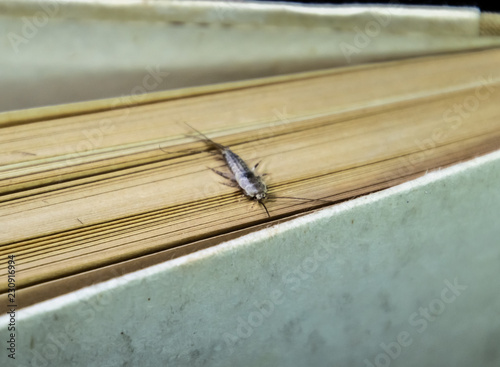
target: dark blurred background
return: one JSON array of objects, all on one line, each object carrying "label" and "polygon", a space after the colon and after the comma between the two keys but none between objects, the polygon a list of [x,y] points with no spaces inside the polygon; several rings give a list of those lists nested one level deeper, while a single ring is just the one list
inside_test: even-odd
[{"label": "dark blurred background", "polygon": [[308,1],[286,0],[286,2],[306,3],[329,4],[346,4],[350,3],[355,4],[401,4],[415,5],[452,6],[470,6],[477,7],[484,11],[498,12],[500,8],[499,2],[491,1],[435,1],[431,0],[411,1],[406,0],[382,1],[378,1],[374,0],[370,1],[365,0],[349,1],[323,1],[319,0],[313,1]]}]

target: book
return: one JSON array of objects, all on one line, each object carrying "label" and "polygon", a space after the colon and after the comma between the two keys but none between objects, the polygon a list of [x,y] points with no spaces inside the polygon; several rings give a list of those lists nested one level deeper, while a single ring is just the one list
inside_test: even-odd
[{"label": "book", "polygon": [[[47,111],[12,114],[0,120],[0,214],[3,229],[0,234],[1,259],[14,255],[17,269],[16,287],[22,307],[107,279],[204,248],[220,242],[327,206],[399,184],[438,169],[500,149],[500,72],[498,68],[500,49],[478,51],[426,57],[288,75],[177,92],[162,92],[162,96],[131,103],[128,99],[114,99],[104,108],[102,103],[88,103],[86,110],[71,113],[67,106]],[[276,199],[267,203],[270,218],[260,205],[243,196],[238,189],[221,184],[224,179],[209,169],[228,171],[210,147],[196,138],[186,122],[215,141],[229,147],[251,166],[259,162],[258,172],[263,173],[271,195],[312,199],[310,200]],[[0,294],[9,291],[5,281],[0,286]],[[0,267],[0,276],[7,277],[7,269]]]}]

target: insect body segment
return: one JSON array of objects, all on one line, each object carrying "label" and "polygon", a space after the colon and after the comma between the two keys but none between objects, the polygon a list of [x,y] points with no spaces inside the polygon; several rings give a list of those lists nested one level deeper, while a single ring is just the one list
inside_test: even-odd
[{"label": "insect body segment", "polygon": [[267,187],[260,176],[255,174],[254,170],[250,170],[244,161],[227,147],[222,153],[225,160],[234,177],[234,179],[246,196],[258,200],[263,200],[267,195]]}]

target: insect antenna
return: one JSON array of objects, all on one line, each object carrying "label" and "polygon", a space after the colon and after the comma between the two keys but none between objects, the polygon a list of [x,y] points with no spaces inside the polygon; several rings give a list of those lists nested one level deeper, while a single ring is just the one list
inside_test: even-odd
[{"label": "insect antenna", "polygon": [[306,201],[318,201],[328,203],[334,203],[334,201],[321,199],[313,199],[296,197],[280,196],[278,196],[272,195],[272,198],[283,199],[301,200]]},{"label": "insect antenna", "polygon": [[263,201],[259,200],[259,202],[264,208],[269,218],[271,217],[269,212],[266,206]]}]

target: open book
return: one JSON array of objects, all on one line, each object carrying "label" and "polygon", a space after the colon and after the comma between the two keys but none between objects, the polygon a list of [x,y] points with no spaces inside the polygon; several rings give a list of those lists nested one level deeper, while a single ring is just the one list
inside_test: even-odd
[{"label": "open book", "polygon": [[[0,250],[2,260],[14,255],[16,270],[16,287],[21,307],[215,244],[221,241],[343,201],[405,182],[428,172],[500,149],[500,50],[494,49],[297,74],[166,94],[163,99],[132,105],[118,99],[111,107],[68,114],[65,109],[37,118],[12,114],[0,121]],[[228,146],[251,166],[259,162],[258,172],[263,173],[270,193],[279,196],[306,198],[311,200],[278,199],[266,203],[270,218],[261,206],[243,196],[238,188],[220,184],[225,180],[208,168],[227,172],[227,168],[210,147],[194,137],[184,123],[191,125],[218,143]],[[7,278],[7,266],[1,266],[0,277]],[[1,282],[0,293],[8,292],[8,283]]]}]

